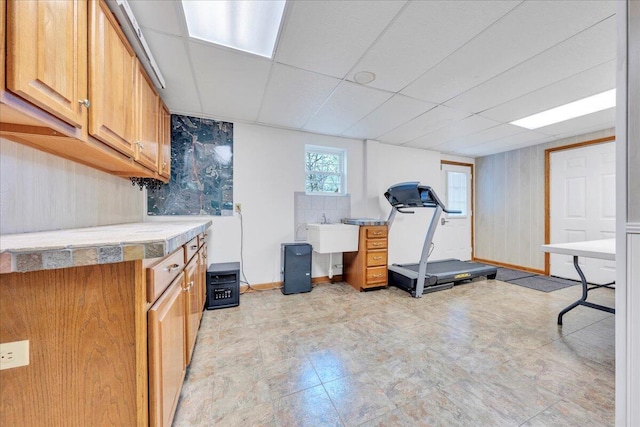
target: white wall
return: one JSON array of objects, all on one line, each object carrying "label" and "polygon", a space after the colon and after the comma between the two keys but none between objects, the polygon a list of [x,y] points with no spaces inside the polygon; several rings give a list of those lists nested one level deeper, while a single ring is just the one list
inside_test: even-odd
[{"label": "white wall", "polygon": [[5,139],[0,138],[0,234],[6,234],[104,225],[142,221],[144,211],[142,193],[138,188],[133,188],[129,179],[117,177]]}]

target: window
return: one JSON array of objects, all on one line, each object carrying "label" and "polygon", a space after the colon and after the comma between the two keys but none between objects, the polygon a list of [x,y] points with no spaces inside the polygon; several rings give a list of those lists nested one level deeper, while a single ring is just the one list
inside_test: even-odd
[{"label": "window", "polygon": [[305,189],[307,194],[326,194],[346,195],[346,151],[344,150],[325,147],[311,146],[306,146],[305,153]]},{"label": "window", "polygon": [[447,204],[446,202],[447,209],[452,210],[461,211],[461,214],[450,214],[448,215],[462,216],[466,216],[468,211],[467,202],[467,174],[462,172],[446,171],[447,191]]}]

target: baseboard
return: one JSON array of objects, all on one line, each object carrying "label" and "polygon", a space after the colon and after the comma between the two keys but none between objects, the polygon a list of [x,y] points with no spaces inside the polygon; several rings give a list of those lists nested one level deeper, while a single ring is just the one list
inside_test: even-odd
[{"label": "baseboard", "polygon": [[[252,290],[259,291],[263,291],[270,290],[279,289],[283,287],[283,281],[277,282],[272,282],[256,284],[251,284],[251,289],[249,292]],[[339,282],[343,281],[342,275],[335,275],[331,280],[328,276],[316,277],[311,280],[312,284],[327,283]],[[244,284],[240,284],[240,291],[243,293],[247,291],[248,285]]]},{"label": "baseboard", "polygon": [[545,275],[545,271],[528,267],[521,266],[497,261],[490,260],[474,257],[473,261],[492,265],[506,268],[524,271],[542,275]]}]

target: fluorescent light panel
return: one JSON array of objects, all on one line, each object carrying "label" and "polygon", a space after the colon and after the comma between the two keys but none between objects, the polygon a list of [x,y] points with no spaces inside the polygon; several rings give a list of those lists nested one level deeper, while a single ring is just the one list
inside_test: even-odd
[{"label": "fluorescent light panel", "polygon": [[193,0],[182,0],[183,7],[187,23],[188,30],[191,37],[269,58],[272,57],[285,5],[285,0],[254,1],[248,0],[237,0],[229,1],[217,0],[213,1]]},{"label": "fluorescent light panel", "polygon": [[595,95],[567,104],[545,111],[514,121],[509,123],[511,124],[529,129],[535,129],[578,117],[610,108],[616,106],[616,88],[608,91]]}]

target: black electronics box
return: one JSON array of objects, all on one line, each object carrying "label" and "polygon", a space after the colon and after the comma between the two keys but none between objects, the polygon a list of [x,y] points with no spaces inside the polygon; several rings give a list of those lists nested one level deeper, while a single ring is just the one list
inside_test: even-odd
[{"label": "black electronics box", "polygon": [[282,293],[286,295],[312,291],[311,278],[312,245],[305,243],[285,243],[281,245],[281,278],[283,282]]},{"label": "black electronics box", "polygon": [[206,306],[207,310],[239,306],[240,286],[240,266],[239,262],[230,262],[228,263],[216,263],[209,266],[206,277],[207,291]]}]

